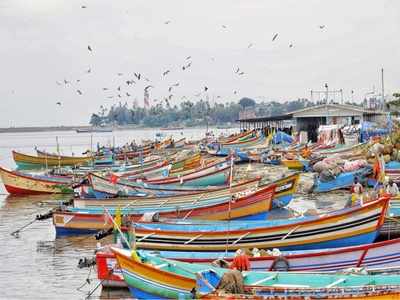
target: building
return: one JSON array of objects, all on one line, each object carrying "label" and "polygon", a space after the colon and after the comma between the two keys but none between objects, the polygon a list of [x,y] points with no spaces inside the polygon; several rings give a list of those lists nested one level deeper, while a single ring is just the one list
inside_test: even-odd
[{"label": "building", "polygon": [[309,140],[315,142],[317,139],[319,125],[331,125],[336,124],[344,126],[358,124],[364,121],[377,122],[382,122],[386,120],[386,113],[382,111],[366,109],[358,106],[351,105],[333,104],[325,104],[317,105],[298,110],[279,116],[239,119],[240,127],[242,129],[262,128],[269,127],[280,129],[287,127],[288,120],[292,120],[297,132],[302,131],[307,131]]}]

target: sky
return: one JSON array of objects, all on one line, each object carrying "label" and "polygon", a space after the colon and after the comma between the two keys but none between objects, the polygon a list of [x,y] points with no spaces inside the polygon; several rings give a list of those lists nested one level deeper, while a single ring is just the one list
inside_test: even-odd
[{"label": "sky", "polygon": [[[150,103],[157,103],[172,94],[171,104],[178,104],[187,99],[195,101],[201,99],[217,102],[237,101],[242,97],[250,97],[260,101],[285,101],[300,98],[310,98],[310,90],[322,90],[326,82],[331,90],[343,89],[345,100],[349,100],[354,89],[354,101],[360,101],[375,88],[380,90],[380,69],[385,69],[385,95],[400,91],[400,1],[396,0],[204,0],[117,0],[0,0],[0,127],[19,126],[86,125],[92,113],[98,111],[101,104],[108,107],[122,103],[143,105],[143,88],[150,84]],[[141,80],[135,79],[134,72],[142,74]],[[125,82],[134,79],[136,83],[128,86]],[[169,92],[168,87],[180,83]],[[190,61],[192,66],[182,70]],[[64,79],[71,83],[64,85]]]}]

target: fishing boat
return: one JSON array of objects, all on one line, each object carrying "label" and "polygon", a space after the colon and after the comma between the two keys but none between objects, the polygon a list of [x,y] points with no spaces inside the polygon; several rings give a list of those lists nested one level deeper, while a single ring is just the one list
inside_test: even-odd
[{"label": "fishing boat", "polygon": [[231,163],[230,159],[225,159],[227,160],[220,161],[216,163],[183,175],[181,176],[175,176],[159,179],[146,179],[142,181],[145,183],[155,184],[162,185],[166,185],[207,186],[223,185],[230,181],[231,173]]},{"label": "fishing boat", "polygon": [[353,185],[355,178],[361,179],[369,175],[372,171],[371,167],[367,166],[354,171],[341,173],[337,176],[333,180],[324,182],[317,178],[314,186],[313,191],[317,193],[324,192],[333,191],[333,190],[349,188]]},{"label": "fishing boat", "polygon": [[200,152],[180,160],[173,162],[170,170],[171,174],[177,173],[197,168],[201,165],[201,156]]},{"label": "fishing boat", "polygon": [[[400,268],[400,239],[394,239],[370,244],[332,249],[310,250],[279,252],[274,255],[260,255],[260,252],[256,252],[259,256],[256,257],[249,255],[250,269],[253,271],[277,271],[304,272],[336,272],[351,268],[382,269],[389,268],[387,269]],[[106,282],[102,285],[111,286],[124,286],[121,270],[116,268],[116,259],[114,254],[110,251],[108,245],[96,252],[96,258],[98,274],[98,279]],[[169,259],[177,260],[190,263],[205,264],[210,264],[214,261],[222,258],[230,264],[233,260],[234,254],[228,252],[225,256],[215,255],[215,253],[203,252],[198,252],[194,253],[186,251],[156,251],[156,252],[141,250],[142,253],[147,253],[160,256]],[[111,265],[114,267],[113,274],[119,274],[119,276],[110,276]],[[125,238],[130,239],[127,233]]]},{"label": "fishing boat", "polygon": [[5,168],[0,167],[0,176],[7,192],[14,195],[23,195],[46,194],[69,194],[73,193],[73,189],[71,188],[72,182],[72,178],[70,177],[47,175],[35,175],[24,173],[17,171],[12,171]]},{"label": "fishing boat", "polygon": [[307,170],[309,167],[309,160],[303,159],[295,159],[291,160],[287,159],[281,159],[281,163],[287,167],[288,169],[301,170]]},{"label": "fishing boat", "polygon": [[[229,230],[230,223],[228,222],[222,227],[220,223],[211,230],[201,230],[201,225],[185,226],[181,224],[174,230],[167,230],[162,227],[155,229],[136,229],[137,246],[143,249],[160,250],[173,250],[221,252],[232,251],[243,248],[252,248],[265,249],[278,248],[282,250],[300,250],[343,247],[370,243],[374,242],[384,222],[389,203],[389,197],[383,197],[378,200],[359,206],[350,208],[343,211],[327,214],[314,219],[284,224],[277,226],[269,226],[267,221],[264,227]],[[220,231],[221,227],[227,230]]]},{"label": "fishing boat", "polygon": [[14,151],[12,151],[13,157],[15,162],[20,169],[44,168],[50,166],[73,166],[88,165],[92,161],[92,157],[77,157],[61,156],[57,157],[51,156],[35,156],[24,154]]},{"label": "fishing boat", "polygon": [[[215,292],[216,288],[222,277],[229,270],[207,265],[193,264],[165,259],[157,256],[145,254],[141,252],[115,248],[110,248],[115,254],[124,279],[133,297],[137,299],[190,299]],[[383,295],[400,296],[400,275],[372,275],[332,274],[312,274],[302,273],[246,271],[239,275],[243,281],[244,293],[248,293],[251,300],[256,296],[275,299],[309,299],[314,297],[318,299],[326,299],[333,298],[337,299],[360,298],[373,295]],[[230,295],[230,299],[235,299],[235,295]]]},{"label": "fishing boat", "polygon": [[[265,219],[272,206],[272,200],[276,186],[270,185],[258,189],[254,192],[238,197],[233,202],[231,197],[222,197],[215,201],[209,201],[204,203],[200,201],[181,205],[177,208],[176,206],[164,207],[160,206],[156,207],[153,205],[146,207],[144,202],[143,207],[127,208],[121,210],[128,220],[137,221],[146,213],[158,213],[158,217],[167,218],[199,219],[214,220],[241,219]],[[105,229],[112,227],[112,220],[104,216],[104,209],[85,209],[65,211],[58,211],[53,214],[53,222],[56,228],[57,235],[61,235],[83,233],[90,233]],[[109,209],[109,214],[115,214],[115,209]]]}]

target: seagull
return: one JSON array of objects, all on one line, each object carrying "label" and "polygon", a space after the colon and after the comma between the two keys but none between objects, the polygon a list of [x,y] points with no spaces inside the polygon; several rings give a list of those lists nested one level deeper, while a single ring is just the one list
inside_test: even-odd
[{"label": "seagull", "polygon": [[237,94],[237,91],[235,89],[234,94]]},{"label": "seagull", "polygon": [[119,91],[121,91],[120,85],[117,89]]},{"label": "seagull", "polygon": [[171,100],[173,96],[171,93],[168,97],[169,100]]},{"label": "seagull", "polygon": [[289,46],[289,48],[292,48],[293,46],[292,42]]},{"label": "seagull", "polygon": [[208,91],[208,87],[206,85],[204,88],[204,91]]},{"label": "seagull", "polygon": [[324,29],[325,27],[325,25],[320,25],[319,27],[320,29]]},{"label": "seagull", "polygon": [[273,36],[272,41],[273,41],[278,37],[278,33],[277,33]]},{"label": "seagull", "polygon": [[64,80],[64,84],[66,84],[71,83],[65,79]]},{"label": "seagull", "polygon": [[75,81],[79,83],[79,82],[82,80],[78,79]]},{"label": "seagull", "polygon": [[145,87],[144,90],[147,91],[149,90],[147,89],[153,88],[155,87],[151,85],[149,85]]},{"label": "seagull", "polygon": [[246,74],[242,71],[243,72],[238,73],[238,75],[242,75]]},{"label": "seagull", "polygon": [[131,85],[135,83],[135,81],[133,80],[127,80],[126,83],[127,85]]},{"label": "seagull", "polygon": [[120,98],[121,98],[121,95],[120,94],[116,95]]},{"label": "seagull", "polygon": [[132,96],[127,92],[126,91],[126,96],[128,97]]},{"label": "seagull", "polygon": [[163,76],[165,76],[171,71],[169,70],[165,70],[167,71],[163,72]]},{"label": "seagull", "polygon": [[122,76],[124,74],[122,73],[117,73],[118,76]]},{"label": "seagull", "polygon": [[104,91],[108,90],[108,88],[103,88]]},{"label": "seagull", "polygon": [[141,74],[139,73],[134,73],[134,75],[139,81],[141,77]]},{"label": "seagull", "polygon": [[60,85],[62,84],[58,81],[56,81],[57,86],[58,85]]},{"label": "seagull", "polygon": [[146,80],[144,81],[150,82],[150,81],[147,77],[143,78]]},{"label": "seagull", "polygon": [[251,48],[253,45],[253,43],[250,43],[247,48]]},{"label": "seagull", "polygon": [[240,69],[239,67],[238,67],[235,72],[235,73],[239,73]]},{"label": "seagull", "polygon": [[172,21],[168,20],[163,23],[167,25]]},{"label": "seagull", "polygon": [[88,8],[84,5],[82,5],[81,8],[83,9]]},{"label": "seagull", "polygon": [[87,47],[89,51],[93,52],[92,51],[92,49],[90,45],[87,46],[89,47]]},{"label": "seagull", "polygon": [[173,87],[172,86],[168,88],[168,91],[171,92]]},{"label": "seagull", "polygon": [[91,73],[91,69],[90,67],[87,71],[87,73]]},{"label": "seagull", "polygon": [[172,85],[174,86],[175,87],[179,86],[179,82]]},{"label": "seagull", "polygon": [[80,95],[84,94],[79,90],[77,90],[77,93]]},{"label": "seagull", "polygon": [[186,61],[187,60],[191,59],[191,56],[186,57]]},{"label": "seagull", "polygon": [[61,102],[56,102],[56,106],[57,105],[61,106]]},{"label": "seagull", "polygon": [[222,25],[222,28],[226,29],[228,27],[226,25]]}]

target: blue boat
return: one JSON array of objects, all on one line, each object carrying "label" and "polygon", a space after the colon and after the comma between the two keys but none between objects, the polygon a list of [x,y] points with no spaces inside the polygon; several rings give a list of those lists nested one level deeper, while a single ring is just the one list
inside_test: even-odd
[{"label": "blue boat", "polygon": [[367,167],[362,168],[355,171],[342,173],[340,174],[333,180],[325,182],[322,181],[318,178],[314,184],[314,188],[313,191],[318,193],[323,192],[327,192],[339,189],[343,189],[351,187],[354,182],[354,178],[362,179],[369,175],[372,171],[371,167],[367,166]]}]

